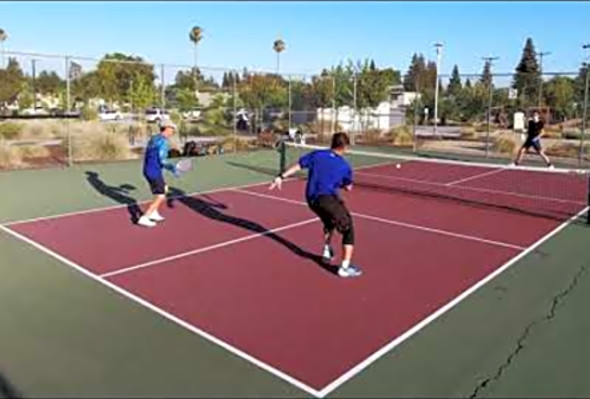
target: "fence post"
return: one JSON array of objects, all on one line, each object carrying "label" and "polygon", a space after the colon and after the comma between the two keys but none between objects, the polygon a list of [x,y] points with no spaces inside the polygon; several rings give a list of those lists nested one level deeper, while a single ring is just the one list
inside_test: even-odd
[{"label": "fence post", "polygon": [[579,165],[581,166],[583,162],[584,148],[585,134],[587,115],[588,96],[590,75],[590,63],[586,65],[585,82],[585,86],[583,107],[582,118],[581,133],[579,155]]},{"label": "fence post", "polygon": [[485,150],[486,158],[490,157],[489,156],[490,139],[491,119],[491,111],[492,103],[493,89],[492,78],[490,78],[489,87],[488,109],[487,116],[487,130],[486,137]]},{"label": "fence post", "polygon": [[165,90],[165,76],[164,78],[165,70],[165,65],[163,64],[161,64],[161,101],[162,109],[166,109]]},{"label": "fence post", "polygon": [[234,144],[233,146],[235,154],[237,151],[237,90],[236,81],[238,74],[237,70],[235,73],[232,71],[231,73],[235,75],[232,76],[231,82],[232,80],[233,102],[233,132]]},{"label": "fence post", "polygon": [[289,75],[288,80],[288,129],[289,133],[292,127],[292,82],[291,75]]},{"label": "fence post", "polygon": [[70,57],[66,55],[65,60],[65,66],[66,88],[66,113],[65,111],[66,118],[65,120],[67,145],[68,151],[68,165],[69,167],[73,166],[73,150],[72,145],[71,128],[70,130],[68,115],[71,110],[71,87],[70,64]]},{"label": "fence post", "polygon": [[357,77],[356,70],[353,75],[353,115],[352,138],[351,142],[353,146],[354,145],[356,144],[356,137],[358,124],[357,119],[358,119],[357,114],[358,116],[357,101]]}]

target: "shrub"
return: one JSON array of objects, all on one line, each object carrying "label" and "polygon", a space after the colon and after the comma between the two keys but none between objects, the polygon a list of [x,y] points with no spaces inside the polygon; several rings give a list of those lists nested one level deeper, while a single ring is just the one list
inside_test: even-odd
[{"label": "shrub", "polygon": [[390,131],[390,135],[394,146],[408,146],[412,145],[414,140],[413,135],[412,128],[407,125],[402,125],[394,128]]},{"label": "shrub", "polygon": [[22,153],[18,147],[9,145],[5,140],[0,140],[0,168],[6,169],[19,167],[23,165]]},{"label": "shrub", "polygon": [[476,138],[476,129],[472,126],[461,127],[461,138],[467,140],[471,140]]},{"label": "shrub", "polygon": [[5,139],[10,140],[16,139],[20,137],[22,133],[22,125],[17,123],[11,122],[2,122],[0,125],[0,137]]},{"label": "shrub", "polygon": [[361,139],[364,144],[377,144],[382,143],[384,139],[380,130],[376,129],[368,129],[361,135]]},{"label": "shrub", "polygon": [[79,135],[73,137],[73,156],[76,161],[93,161],[116,160],[123,160],[132,159],[136,157],[131,151],[128,140],[126,136],[109,132],[100,132],[87,137],[83,137]]},{"label": "shrub", "polygon": [[39,145],[26,145],[24,146],[20,146],[18,147],[21,153],[22,159],[42,158],[46,158],[50,156],[50,152],[45,146]]},{"label": "shrub", "polygon": [[520,145],[520,143],[517,137],[514,133],[505,133],[498,136],[494,139],[493,146],[493,150],[500,153],[505,154],[514,154]]},{"label": "shrub", "polygon": [[251,140],[245,138],[237,137],[227,137],[223,139],[219,145],[223,150],[225,152],[229,152],[238,151],[244,151],[248,150],[252,147]]},{"label": "shrub", "polygon": [[93,121],[98,120],[98,111],[88,106],[86,106],[82,108],[81,112],[81,116],[83,120],[88,121]]},{"label": "shrub", "polygon": [[172,122],[178,125],[184,122],[182,116],[178,111],[174,110],[172,111],[170,111],[169,115]]}]

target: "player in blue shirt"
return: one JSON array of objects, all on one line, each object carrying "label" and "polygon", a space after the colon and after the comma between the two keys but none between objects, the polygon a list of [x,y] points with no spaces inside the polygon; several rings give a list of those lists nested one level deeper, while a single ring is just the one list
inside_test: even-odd
[{"label": "player in blue shirt", "polygon": [[160,207],[165,200],[165,196],[168,190],[164,177],[163,171],[167,170],[177,175],[176,166],[168,161],[168,155],[169,147],[168,138],[172,136],[176,130],[176,125],[169,121],[163,121],[160,127],[160,134],[154,136],[150,139],[145,152],[143,168],[143,174],[149,185],[152,193],[155,197],[145,213],[141,217],[138,222],[139,225],[147,227],[154,227],[156,223],[165,220],[158,212]]},{"label": "player in blue shirt", "polygon": [[352,218],[339,194],[341,188],[351,191],[353,182],[352,169],[343,156],[350,143],[348,136],[344,133],[337,133],[333,135],[331,149],[313,151],[301,157],[299,161],[282,174],[276,178],[269,189],[280,188],[283,180],[303,169],[308,169],[308,177],[305,194],[307,202],[310,208],[321,220],[324,226],[324,240],[323,259],[328,262],[332,260],[334,253],[331,247],[331,240],[336,229],[342,236],[343,253],[341,267],[337,270],[340,277],[354,277],[362,275],[362,270],[356,266],[352,265],[351,261],[354,248],[354,228]]}]

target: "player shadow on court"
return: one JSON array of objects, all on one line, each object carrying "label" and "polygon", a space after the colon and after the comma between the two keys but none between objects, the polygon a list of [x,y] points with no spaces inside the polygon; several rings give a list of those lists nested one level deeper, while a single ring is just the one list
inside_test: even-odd
[{"label": "player shadow on court", "polygon": [[23,398],[22,394],[15,388],[5,375],[0,372],[0,398]]},{"label": "player shadow on court", "polygon": [[184,191],[170,186],[168,195],[171,197],[167,199],[167,205],[173,208],[176,201],[177,201],[199,214],[213,220],[233,225],[244,229],[250,232],[258,234],[264,234],[264,237],[272,240],[283,246],[299,257],[313,261],[322,269],[334,275],[337,275],[337,267],[329,264],[324,263],[321,256],[307,251],[281,236],[258,223],[221,212],[220,209],[228,209],[225,205],[209,198],[209,201],[205,200],[203,196],[188,196]]},{"label": "player shadow on court", "polygon": [[94,189],[103,195],[110,198],[123,205],[127,205],[127,209],[129,213],[132,223],[137,223],[142,214],[142,212],[135,198],[128,195],[129,192],[137,189],[133,186],[128,184],[123,184],[119,186],[112,186],[105,183],[97,172],[91,171],[86,171],[87,181]]}]

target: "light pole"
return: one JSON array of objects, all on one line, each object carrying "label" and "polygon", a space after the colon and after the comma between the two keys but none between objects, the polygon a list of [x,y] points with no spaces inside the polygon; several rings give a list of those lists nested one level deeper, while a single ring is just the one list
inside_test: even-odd
[{"label": "light pole", "polygon": [[32,70],[32,81],[33,101],[33,109],[35,113],[37,109],[36,83],[36,64],[37,60],[33,58],[32,60],[31,58]]},{"label": "light pole", "polygon": [[498,57],[481,57],[489,66],[490,74],[490,79],[488,83],[489,87],[488,107],[487,118],[487,122],[486,145],[486,158],[489,157],[489,146],[490,142],[489,141],[491,125],[491,112],[493,93],[493,87],[492,66],[492,62],[500,58]]},{"label": "light pole", "polygon": [[435,93],[434,116],[434,135],[437,136],[438,112],[438,105],[439,83],[439,73],[441,61],[442,50],[443,44],[439,43],[435,43],[434,45],[436,49],[437,58],[436,71]]},{"label": "light pole", "polygon": [[543,69],[543,57],[551,54],[551,52],[539,52],[540,64],[541,77],[540,81],[539,90],[538,107],[541,107],[542,103],[542,99],[543,79],[543,75],[542,77]]},{"label": "light pole", "polygon": [[[581,165],[583,158],[584,148],[585,134],[587,115],[587,109],[588,97],[590,74],[590,61],[585,64],[585,85],[583,106],[582,115],[581,138],[580,142],[579,157],[579,161]],[[582,46],[583,49],[590,49],[590,43],[589,43]],[[590,223],[590,211],[588,217]]]}]

